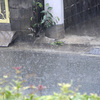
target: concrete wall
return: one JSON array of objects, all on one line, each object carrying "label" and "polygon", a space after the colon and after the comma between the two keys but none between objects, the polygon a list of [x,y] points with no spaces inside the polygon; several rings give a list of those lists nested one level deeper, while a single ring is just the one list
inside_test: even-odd
[{"label": "concrete wall", "polygon": [[[63,4],[63,0],[45,0],[45,6],[47,2],[48,3],[49,3],[50,6],[53,7],[52,13],[54,17],[55,19],[55,17],[59,17],[60,18],[60,22],[59,20],[58,24],[64,24],[64,15]],[[46,8],[45,7],[45,9],[46,9]]]},{"label": "concrete wall", "polygon": [[15,30],[19,31],[20,30],[27,30],[30,26],[30,18],[32,15],[32,1],[34,0],[9,0],[9,3],[10,15],[11,29],[15,31]]},{"label": "concrete wall", "polygon": [[[94,35],[95,33],[97,34],[100,32],[96,29],[98,28],[98,29],[100,28],[99,23],[100,25],[100,1],[98,0],[88,0],[90,1],[86,0],[64,0],[64,24],[67,34],[70,33],[71,35],[71,32],[69,31],[73,30],[73,34],[74,34],[78,33],[76,34],[80,35],[84,34],[87,35],[89,34]],[[82,32],[77,32],[77,31],[81,31]],[[69,30],[67,29],[70,28]],[[74,31],[73,29],[74,27]]]}]

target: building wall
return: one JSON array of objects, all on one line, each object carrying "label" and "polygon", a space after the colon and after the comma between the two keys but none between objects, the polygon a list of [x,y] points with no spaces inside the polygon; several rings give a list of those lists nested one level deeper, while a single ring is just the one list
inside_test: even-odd
[{"label": "building wall", "polygon": [[[16,30],[27,30],[27,29],[30,25],[30,18],[32,15],[32,1],[34,0],[16,0],[18,1],[14,0],[9,0],[10,17],[11,27],[11,29],[15,31]],[[52,0],[44,0],[44,5],[46,5],[46,3],[49,3],[50,6],[53,7],[52,13],[54,17],[55,19],[55,17],[59,17],[60,21],[56,24],[64,24],[64,17],[63,4],[63,0],[54,0],[56,1]],[[45,8],[46,10],[46,7]]]},{"label": "building wall", "polygon": [[32,1],[34,0],[9,0],[9,5],[10,15],[11,29],[15,31],[26,30],[30,27],[30,18],[32,15]]},{"label": "building wall", "polygon": [[84,23],[89,21],[90,23],[91,21],[91,20],[99,16],[100,16],[100,1],[98,0],[76,0],[78,1],[72,0],[64,0],[64,7],[65,5],[64,9],[65,13],[64,12],[65,17],[64,15],[65,23],[65,28],[68,28],[70,26],[74,26],[81,23],[81,24],[85,24]]},{"label": "building wall", "polygon": [[100,0],[64,0],[64,26],[66,30],[66,33],[69,34],[85,35],[89,35],[94,36],[100,35]]},{"label": "building wall", "polygon": [[[58,24],[64,24],[64,15],[63,4],[63,0],[45,0],[45,6],[47,2],[48,3],[49,3],[50,6],[53,7],[52,13],[54,17],[55,19],[55,17],[59,17],[60,21],[59,20]],[[46,5],[45,8],[46,10]]]}]

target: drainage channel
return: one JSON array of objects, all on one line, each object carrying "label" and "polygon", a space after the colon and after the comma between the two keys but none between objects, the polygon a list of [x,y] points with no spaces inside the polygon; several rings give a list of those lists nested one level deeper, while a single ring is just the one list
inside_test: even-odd
[{"label": "drainage channel", "polygon": [[86,53],[89,54],[96,55],[100,55],[100,48],[94,48],[92,49],[88,52]]}]

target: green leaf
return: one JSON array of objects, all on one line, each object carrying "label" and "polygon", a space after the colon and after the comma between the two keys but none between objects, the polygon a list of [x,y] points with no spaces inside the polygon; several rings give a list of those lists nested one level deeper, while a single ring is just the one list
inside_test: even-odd
[{"label": "green leaf", "polygon": [[5,95],[7,99],[8,98],[13,95],[12,94],[10,91],[6,91]]},{"label": "green leaf", "polygon": [[47,8],[49,5],[49,3],[47,3],[46,6]]},{"label": "green leaf", "polygon": [[44,15],[43,18],[45,21],[47,17],[47,15]]},{"label": "green leaf", "polygon": [[55,21],[54,24],[55,25],[56,25]]},{"label": "green leaf", "polygon": [[57,20],[60,21],[59,17],[57,17]]},{"label": "green leaf", "polygon": [[45,21],[44,18],[41,22],[42,25]]},{"label": "green leaf", "polygon": [[41,9],[43,7],[42,3],[38,2],[37,3]]},{"label": "green leaf", "polygon": [[49,16],[53,17],[53,16],[49,11],[48,14]]},{"label": "green leaf", "polygon": [[33,27],[34,29],[37,25],[37,23],[33,25]]},{"label": "green leaf", "polygon": [[48,10],[52,10],[53,8],[52,7],[48,7]]},{"label": "green leaf", "polygon": [[40,12],[45,14],[48,13],[44,10],[43,10]]},{"label": "green leaf", "polygon": [[33,18],[31,16],[30,20],[32,21]]}]

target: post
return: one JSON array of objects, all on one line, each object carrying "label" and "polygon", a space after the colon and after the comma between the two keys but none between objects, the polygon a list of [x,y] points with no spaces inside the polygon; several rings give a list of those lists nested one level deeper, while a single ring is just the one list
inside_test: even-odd
[{"label": "post", "polygon": [[52,12],[52,14],[54,18],[59,17],[60,21],[58,21],[57,25],[50,28],[50,30],[47,29],[46,33],[45,34],[46,36],[50,38],[59,39],[64,38],[64,32],[65,34],[64,28],[64,24],[63,26],[64,22],[64,13],[63,4],[63,0],[45,0],[44,4],[45,2],[45,11],[46,9],[46,4],[49,3],[50,7],[52,7],[53,8],[51,14]]},{"label": "post", "polygon": [[[50,6],[53,7],[52,13],[54,17],[55,19],[55,17],[59,17],[60,21],[56,24],[60,25],[58,24],[64,24],[64,13],[63,4],[63,0],[45,0],[45,6],[46,4],[47,3],[49,3]],[[46,8],[47,7],[45,7],[45,8]]]}]

